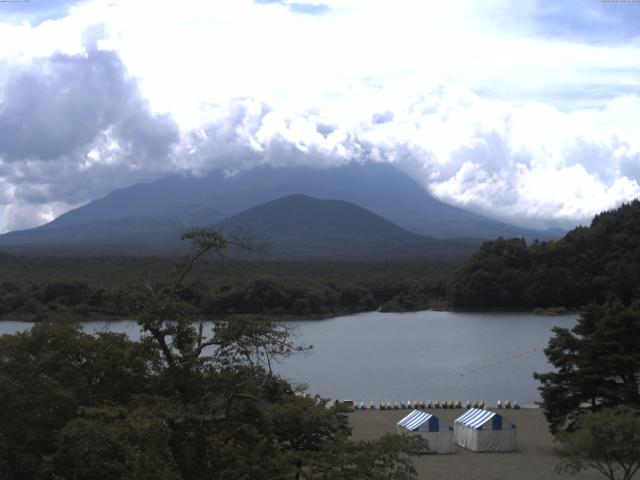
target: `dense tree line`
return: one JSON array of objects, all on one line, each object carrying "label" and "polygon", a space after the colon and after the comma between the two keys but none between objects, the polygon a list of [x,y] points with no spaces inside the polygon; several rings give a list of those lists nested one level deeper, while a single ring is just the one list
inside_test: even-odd
[{"label": "dense tree line", "polygon": [[[255,314],[275,316],[328,316],[380,309],[387,311],[403,311],[423,309],[446,299],[447,289],[445,280],[415,279],[411,280],[385,279],[373,279],[351,282],[344,280],[259,276],[252,279],[231,280],[216,284],[209,284],[202,281],[192,281],[182,286],[176,294],[203,318],[215,318],[229,314]],[[0,318],[35,320],[79,320],[91,318],[134,318],[139,312],[139,308],[123,286],[96,286],[83,281],[67,281],[61,280],[44,283],[14,283],[6,281],[0,284]],[[161,282],[151,282],[158,291],[169,288]]]},{"label": "dense tree line", "polygon": [[102,333],[94,336],[84,333],[77,325],[61,322],[41,322],[25,333],[0,337],[0,474],[6,480],[85,480],[155,479],[166,480],[235,479],[347,480],[368,479],[409,480],[417,475],[409,457],[427,447],[420,438],[389,435],[373,442],[351,442],[347,418],[340,406],[329,407],[323,398],[306,396],[270,370],[271,361],[307,349],[293,343],[285,325],[243,320],[216,322],[212,332],[204,331],[202,324],[195,321],[196,310],[187,302],[182,285],[198,259],[208,252],[225,248],[229,242],[214,232],[198,231],[186,236],[196,247],[166,286],[143,285],[125,292],[138,307],[138,322],[143,332],[141,341],[132,341],[120,334]]},{"label": "dense tree line", "polygon": [[[569,233],[565,239],[552,245],[535,245],[527,247],[517,243],[501,241],[485,246],[485,253],[479,263],[488,264],[491,256],[486,254],[493,248],[495,262],[502,262],[505,267],[516,258],[520,259],[518,274],[536,275],[543,265],[556,269],[556,273],[545,294],[557,305],[574,306],[587,304],[573,329],[556,328],[545,353],[554,371],[533,374],[539,382],[544,412],[558,443],[562,459],[558,470],[574,473],[590,468],[595,470],[611,480],[633,478],[640,468],[640,435],[637,430],[640,423],[640,202],[635,201],[594,218],[590,228],[579,228]],[[538,285],[533,280],[533,284],[520,285],[503,298],[521,299]],[[534,295],[527,299],[544,306],[543,297]],[[494,284],[494,288],[504,292],[508,286]],[[499,256],[498,251],[507,253]]]},{"label": "dense tree line", "polygon": [[450,297],[454,306],[460,308],[528,308],[562,306],[569,308],[581,307],[593,301],[603,302],[610,297],[615,297],[627,305],[640,289],[640,201],[636,200],[617,209],[596,216],[589,227],[580,227],[573,230],[560,240],[548,242],[538,242],[528,245],[521,239],[500,239],[484,243],[480,249],[457,273],[450,289]]}]

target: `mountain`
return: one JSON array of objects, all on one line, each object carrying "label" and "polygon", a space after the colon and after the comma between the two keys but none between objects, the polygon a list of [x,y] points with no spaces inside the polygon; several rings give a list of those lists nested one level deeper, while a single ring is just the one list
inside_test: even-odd
[{"label": "mountain", "polygon": [[375,257],[392,258],[421,256],[435,257],[467,257],[479,246],[470,242],[436,240],[420,236],[402,229],[384,218],[354,204],[340,200],[322,200],[298,194],[277,199],[239,213],[219,222],[216,226],[219,230],[229,234],[247,229],[258,238],[268,239],[270,243],[270,253],[277,257],[327,257],[370,258]]},{"label": "mountain", "polygon": [[279,168],[265,167],[243,172],[213,171],[201,177],[174,175],[146,184],[138,184],[112,192],[104,197],[66,213],[47,224],[34,229],[0,235],[0,248],[27,253],[30,249],[46,250],[72,254],[77,250],[128,254],[173,252],[180,247],[179,237],[182,232],[194,226],[208,226],[262,204],[287,196],[301,194],[320,199],[348,202],[363,208],[414,234],[435,238],[493,239],[499,236],[548,239],[558,235],[554,232],[546,232],[524,229],[486,218],[446,204],[435,199],[413,180],[389,164],[353,163],[345,166],[332,168]]},{"label": "mountain", "polygon": [[[339,200],[323,200],[296,193],[249,209],[214,223],[210,221],[215,215],[208,211],[198,218],[208,221],[208,224],[230,236],[248,231],[258,240],[266,240],[269,244],[268,259],[337,259],[342,258],[361,259],[422,257],[448,259],[468,257],[478,248],[480,242],[466,241],[449,241],[430,239],[407,231],[379,216],[354,204]],[[13,252],[26,253],[34,251],[67,255],[109,253],[113,254],[156,255],[173,254],[185,251],[186,245],[179,237],[188,226],[174,219],[151,219],[143,217],[104,220],[100,222],[42,227],[34,230],[13,232],[0,237],[0,245]]]},{"label": "mountain", "polygon": [[557,236],[556,232],[546,232],[520,228],[472,213],[436,200],[412,179],[390,164],[368,163],[352,163],[346,166],[331,168],[280,168],[264,167],[233,174],[217,170],[201,177],[174,175],[146,184],[138,184],[115,191],[102,198],[62,215],[42,228],[76,225],[133,217],[179,220],[187,213],[202,210],[213,210],[228,216],[274,199],[293,194],[305,194],[316,198],[345,200],[369,210],[414,233],[437,238],[474,238],[493,239],[499,236],[547,239]]}]

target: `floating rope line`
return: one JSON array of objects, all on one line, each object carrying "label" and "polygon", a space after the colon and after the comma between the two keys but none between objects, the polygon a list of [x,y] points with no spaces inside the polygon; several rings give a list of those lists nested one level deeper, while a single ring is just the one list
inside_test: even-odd
[{"label": "floating rope line", "polygon": [[475,368],[464,372],[459,373],[459,376],[463,376],[466,374],[474,374],[484,370],[493,368],[513,360],[524,357],[543,350],[544,349],[539,347],[535,347],[527,350],[508,352],[499,356],[495,362],[481,366]]}]

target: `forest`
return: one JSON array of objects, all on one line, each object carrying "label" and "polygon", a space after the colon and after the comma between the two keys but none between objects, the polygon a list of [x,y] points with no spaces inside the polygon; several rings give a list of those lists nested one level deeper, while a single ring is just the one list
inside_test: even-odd
[{"label": "forest", "polygon": [[[573,330],[557,328],[545,352],[554,371],[534,373],[540,384],[541,404],[562,455],[559,470],[572,472],[588,468],[635,473],[638,444],[634,428],[612,431],[611,425],[640,425],[640,352],[640,201],[596,216],[590,227],[577,228],[559,241],[526,243],[520,239],[487,241],[476,255],[464,265],[429,263],[251,263],[220,260],[219,254],[204,263],[205,253],[222,253],[229,243],[221,234],[206,230],[190,232],[184,238],[193,244],[193,252],[177,263],[166,259],[90,258],[81,263],[71,258],[32,258],[1,256],[0,301],[2,317],[40,321],[29,332],[0,337],[0,476],[9,479],[267,479],[413,479],[417,475],[410,458],[429,447],[414,437],[387,436],[368,442],[352,442],[344,410],[320,397],[310,397],[273,373],[269,365],[279,357],[304,353],[307,348],[292,341],[285,324],[253,321],[253,317],[324,316],[372,309],[405,310],[450,306],[457,308],[528,308],[544,306],[584,307]],[[74,320],[94,317],[126,317],[136,319],[144,334],[138,342],[116,333],[85,334]],[[214,318],[213,331],[205,332],[199,319]]]},{"label": "forest", "polygon": [[579,227],[571,231],[563,239],[547,242],[534,242],[528,245],[521,239],[500,239],[484,243],[479,250],[455,275],[449,289],[449,297],[454,308],[513,308],[532,309],[540,307],[565,307],[569,309],[578,309],[592,302],[602,302],[611,297],[618,298],[627,305],[633,297],[637,298],[640,286],[640,201],[636,200],[616,209],[596,215],[588,227]]},{"label": "forest", "polygon": [[[527,309],[557,307],[580,309],[593,301],[601,302],[614,295],[627,304],[637,293],[640,283],[640,202],[634,201],[617,209],[597,215],[589,227],[577,227],[560,240],[526,243],[523,239],[515,238],[485,242],[474,256],[463,264],[422,260],[410,261],[391,261],[271,262],[257,256],[252,261],[218,258],[194,267],[193,274],[177,293],[203,318],[215,319],[230,314],[248,314],[279,318],[295,317],[318,318],[365,311],[414,311],[424,309]],[[75,320],[91,318],[134,318],[140,311],[127,293],[130,288],[148,284],[162,290],[163,280],[171,275],[175,258],[103,257],[24,257],[2,254],[0,260],[0,318],[28,320]]]},{"label": "forest", "polygon": [[423,439],[389,435],[373,441],[351,442],[346,412],[340,405],[329,406],[320,396],[311,397],[271,372],[271,361],[306,351],[308,347],[294,343],[285,325],[243,320],[216,322],[212,331],[205,331],[202,323],[195,321],[193,308],[178,293],[202,255],[224,249],[227,242],[216,232],[200,231],[186,235],[194,243],[194,252],[177,266],[166,287],[157,290],[149,285],[131,289],[128,293],[140,308],[136,319],[145,335],[137,342],[117,333],[86,334],[77,323],[41,321],[28,332],[0,337],[0,478],[11,480],[133,480],[226,479],[230,480],[291,479],[303,480],[414,479],[416,474],[410,456],[428,448]]},{"label": "forest", "polygon": [[[195,267],[192,275],[177,294],[204,318],[217,318],[229,314],[255,314],[273,317],[291,316],[317,318],[380,309],[384,311],[404,311],[425,309],[446,304],[448,282],[456,268],[455,264],[427,262],[271,262],[243,262],[231,260],[213,259]],[[139,285],[152,285],[161,291],[164,279],[171,276],[175,259],[167,258],[100,257],[79,259],[62,257],[32,258],[3,255],[0,260],[0,318],[16,320],[77,320],[91,318],[134,318],[139,312],[138,307],[127,292]]]}]

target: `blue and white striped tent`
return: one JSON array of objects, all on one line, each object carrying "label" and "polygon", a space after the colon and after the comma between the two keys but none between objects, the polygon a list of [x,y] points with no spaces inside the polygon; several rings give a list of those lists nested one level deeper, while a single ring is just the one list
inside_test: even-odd
[{"label": "blue and white striped tent", "polygon": [[451,427],[445,427],[441,431],[439,418],[425,411],[414,410],[397,422],[397,429],[404,432],[415,432],[421,435],[427,440],[429,447],[429,453],[452,453],[453,449],[453,431]]},{"label": "blue and white striped tent", "polygon": [[473,451],[484,452],[502,452],[513,451],[517,449],[516,426],[505,420],[499,413],[481,409],[470,409],[454,421],[454,442],[460,446]]}]

